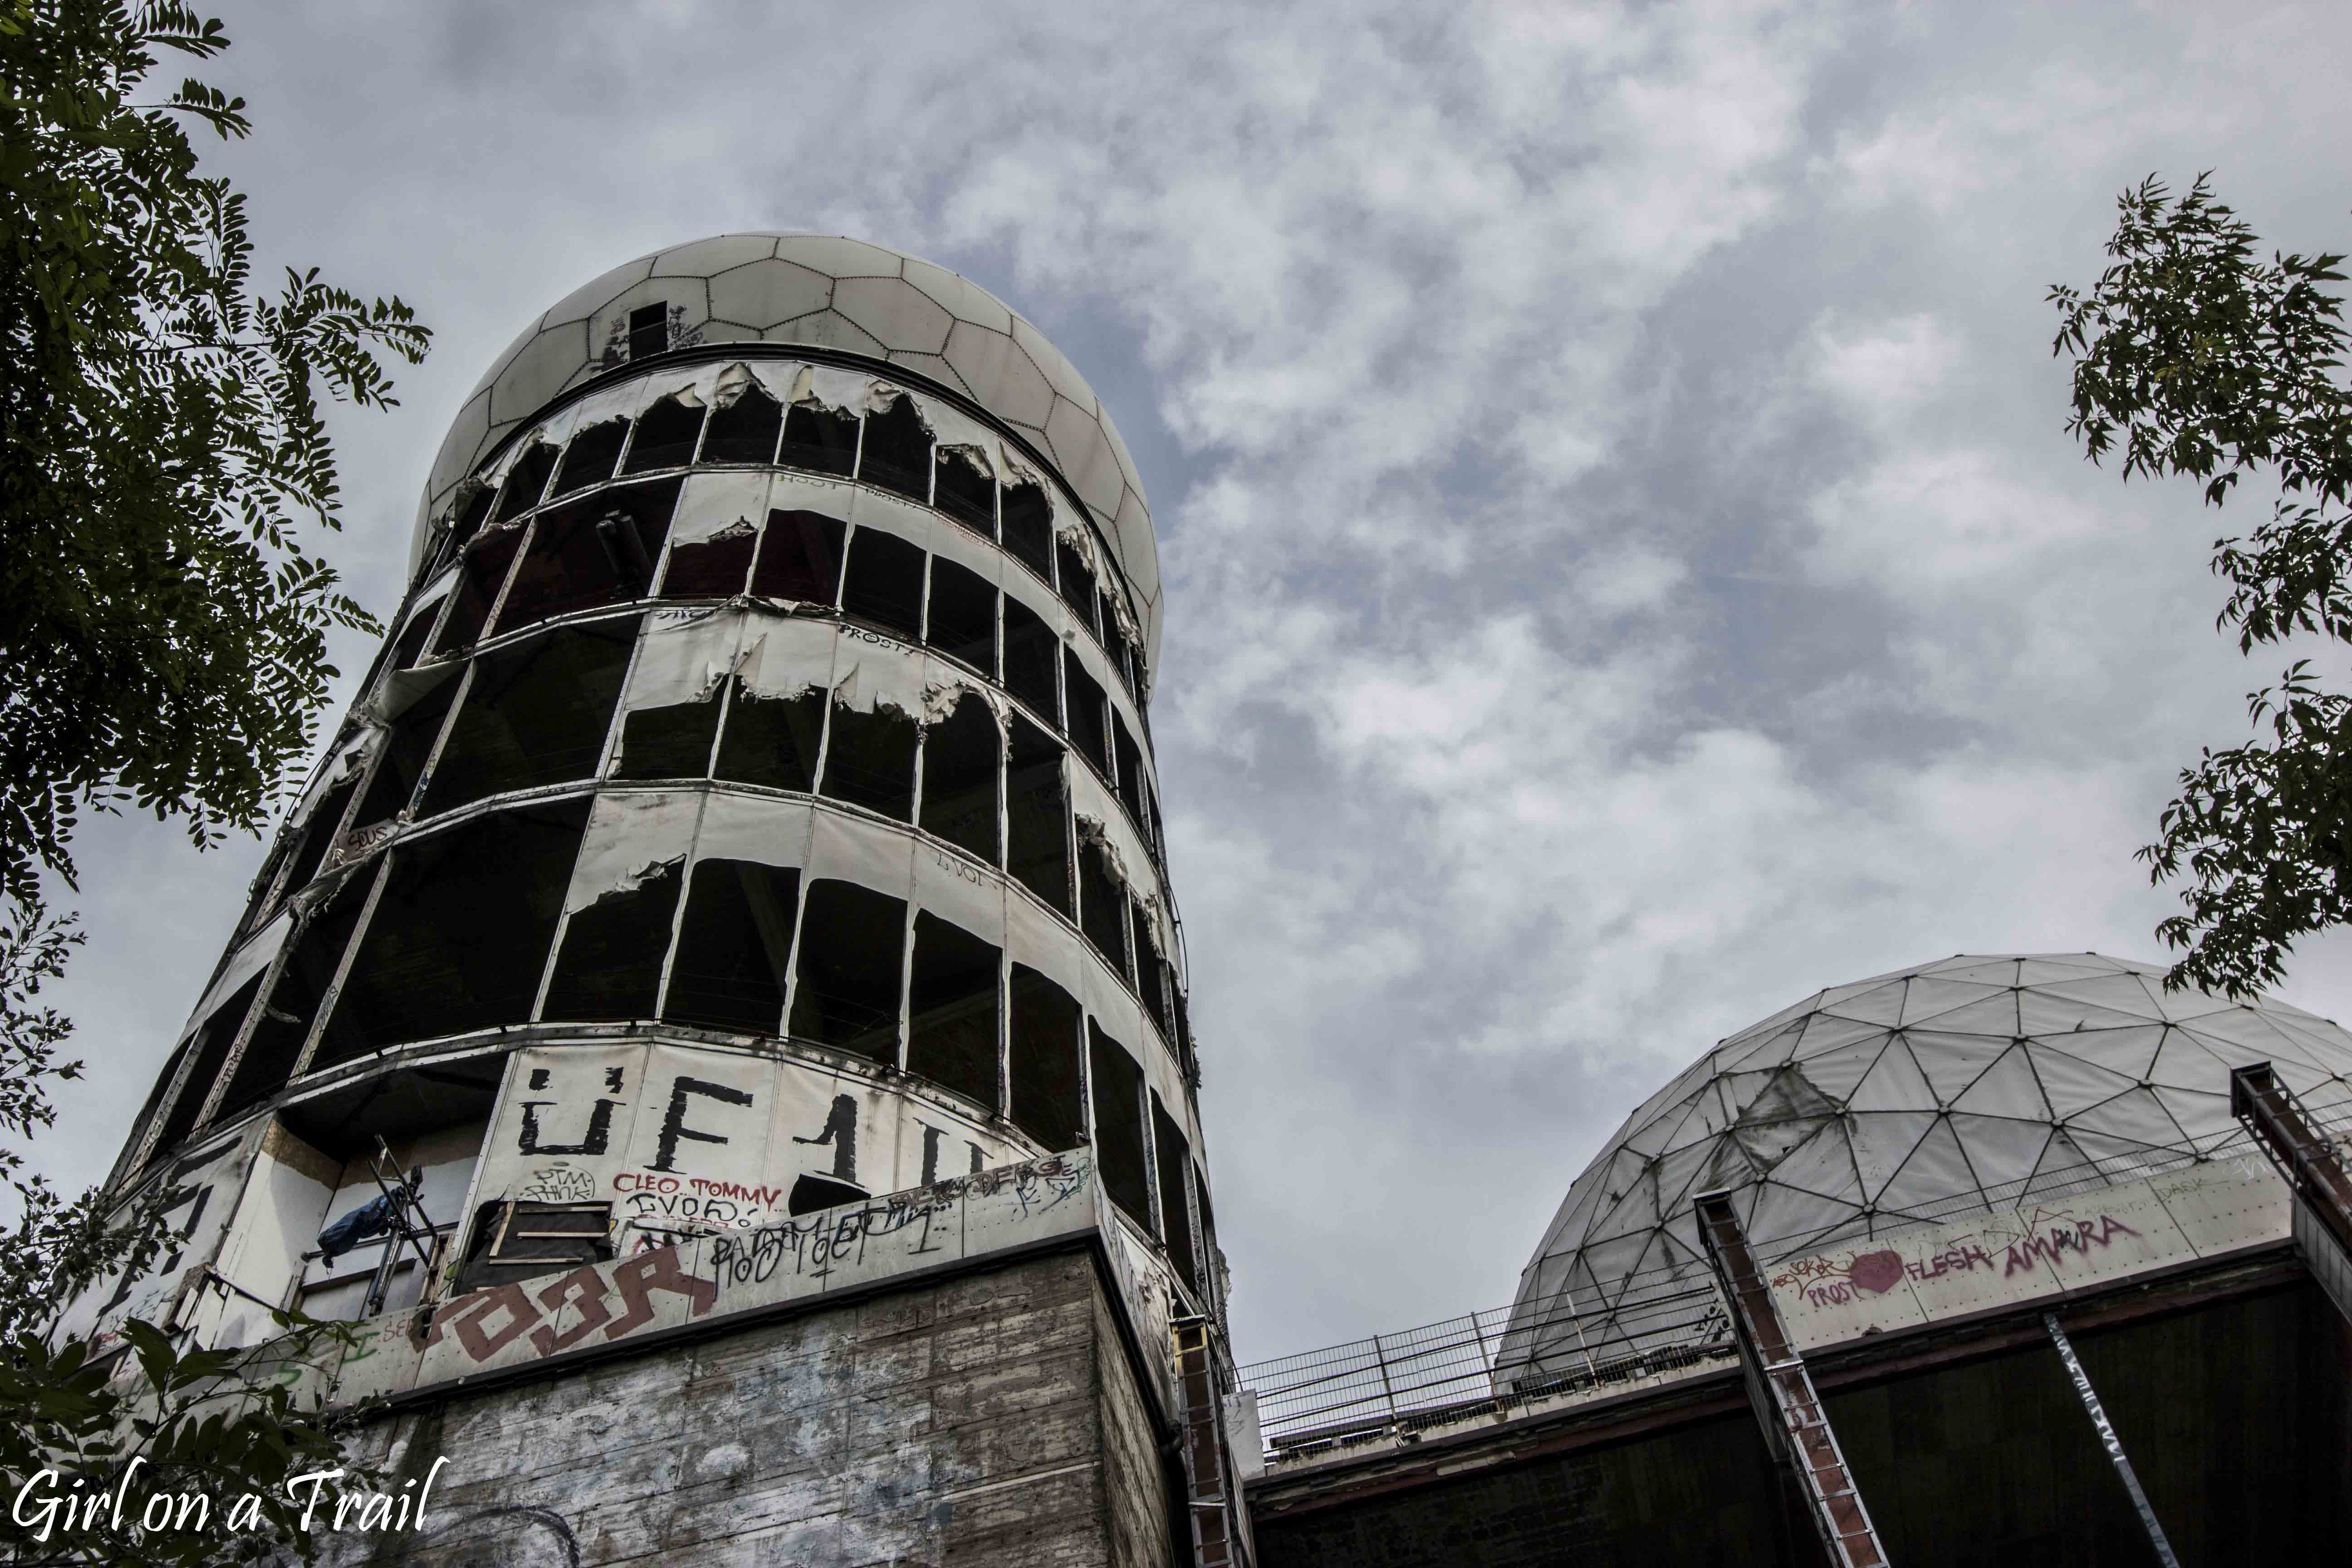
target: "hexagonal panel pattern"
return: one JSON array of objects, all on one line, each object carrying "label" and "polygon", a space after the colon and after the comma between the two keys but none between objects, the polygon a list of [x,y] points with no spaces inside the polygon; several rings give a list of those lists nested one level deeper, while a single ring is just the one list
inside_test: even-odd
[{"label": "hexagonal panel pattern", "polygon": [[509,346],[459,410],[434,465],[419,510],[411,565],[418,563],[430,524],[480,458],[552,398],[626,360],[629,312],[657,301],[667,307],[672,342],[761,341],[820,346],[920,371],[967,394],[1048,457],[1091,513],[1134,595],[1150,658],[1159,654],[1160,588],[1156,544],[1140,481],[1107,411],[1076,368],[1037,329],[986,290],[946,268],[868,242],[835,236],[740,232],[700,239],[626,262],[572,291]]},{"label": "hexagonal panel pattern", "polygon": [[[1655,1327],[1655,1307],[1706,1279],[1692,1205],[1699,1193],[1728,1188],[1759,1257],[1768,1261],[1982,1210],[2126,1181],[2189,1162],[2243,1137],[2228,1107],[2231,1069],[2263,1060],[2315,1110],[2352,1100],[2352,1036],[2333,1023],[2268,997],[2240,1005],[2200,992],[2167,993],[2161,966],[2077,953],[1957,957],[1827,990],[1725,1040],[1638,1108],[1577,1179],[1521,1278],[1518,1330],[1497,1379]],[[1543,1309],[1566,1296],[1578,1317]]]}]

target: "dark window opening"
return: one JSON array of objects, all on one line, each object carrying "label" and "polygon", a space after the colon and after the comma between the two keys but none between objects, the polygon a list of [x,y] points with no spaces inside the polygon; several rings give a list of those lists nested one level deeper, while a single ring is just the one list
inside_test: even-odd
[{"label": "dark window opening", "polygon": [[758,529],[748,520],[740,520],[703,540],[673,543],[663,575],[659,596],[669,599],[731,597],[744,593],[759,539]]},{"label": "dark window opening", "polygon": [[1065,645],[1063,655],[1067,731],[1077,752],[1087,760],[1107,782],[1112,777],[1112,765],[1106,721],[1107,698],[1102,687],[1087,672],[1076,650]]},{"label": "dark window opening", "polygon": [[913,820],[916,752],[919,731],[915,720],[885,706],[864,713],[837,703],[834,706],[818,794],[868,807],[900,821]]},{"label": "dark window opening", "polygon": [[920,827],[992,865],[998,864],[998,779],[1003,752],[1002,732],[985,699],[967,690],[946,719],[929,727],[924,733]]},{"label": "dark window opening", "polygon": [[1150,939],[1152,925],[1148,910],[1139,901],[1131,901],[1129,910],[1139,994],[1151,1019],[1164,1036],[1173,1038],[1165,1016],[1165,999],[1162,983],[1162,961],[1156,942]]},{"label": "dark window opening", "polygon": [[854,472],[857,452],[859,420],[852,415],[805,404],[795,405],[788,412],[778,462],[782,466],[846,478]]},{"label": "dark window opening", "polygon": [[716,409],[709,415],[699,458],[705,464],[768,464],[774,460],[783,421],[783,408],[755,379],[734,402]]},{"label": "dark window opening", "polygon": [[564,451],[551,493],[551,498],[565,495],[612,478],[629,434],[630,421],[623,416],[594,423],[576,432]]},{"label": "dark window opening", "polygon": [[1069,799],[1063,770],[1064,748],[1025,719],[1014,714],[1007,767],[1008,869],[1024,886],[1066,917],[1073,913],[1069,842]]},{"label": "dark window opening", "polygon": [[614,1258],[611,1203],[561,1203],[498,1200],[478,1206],[464,1259],[451,1289],[460,1294]]},{"label": "dark window opening", "polygon": [[932,438],[909,397],[899,395],[881,411],[866,415],[857,477],[863,481],[923,502],[929,499]]},{"label": "dark window opening", "polygon": [[962,456],[942,448],[937,456],[934,496],[938,508],[952,519],[992,539],[996,532],[996,486],[992,477]]},{"label": "dark window opening", "polygon": [[1179,1056],[1185,1068],[1188,1082],[1198,1083],[1199,1072],[1192,1037],[1190,1034],[1188,1007],[1184,994],[1178,984],[1172,968],[1169,974],[1171,1001],[1175,1021]]},{"label": "dark window opening", "polygon": [[223,1098],[223,1116],[237,1112],[276,1092],[292,1074],[319,1009],[341,963],[376,878],[373,867],[349,879],[298,932]]},{"label": "dark window opening", "polygon": [[628,356],[632,361],[663,353],[668,347],[668,309],[667,301],[656,301],[650,304],[632,310],[628,321]]},{"label": "dark window opening", "polygon": [[1042,487],[1031,481],[1004,486],[1001,500],[1003,541],[1007,549],[1049,584],[1053,581],[1054,544],[1049,501]]},{"label": "dark window opening", "polygon": [[510,521],[538,504],[558,460],[557,448],[542,441],[534,441],[510,469],[502,488],[495,519],[499,521]]},{"label": "dark window opening", "polygon": [[469,543],[488,520],[499,493],[494,488],[476,482],[468,495],[455,514],[447,541],[444,547],[445,554],[453,555]]},{"label": "dark window opening", "polygon": [[1132,820],[1142,832],[1148,816],[1145,804],[1140,752],[1121,715],[1114,709],[1111,715],[1118,773],[1118,792]]},{"label": "dark window opening", "polygon": [[345,812],[357,784],[356,778],[349,778],[330,788],[319,800],[304,827],[302,840],[293,858],[281,894],[291,894],[310,884],[339,833]]},{"label": "dark window opening", "polygon": [[480,638],[523,538],[524,529],[505,529],[478,542],[466,554],[459,566],[454,601],[435,647],[437,654],[446,655],[465,651]]},{"label": "dark window opening", "polygon": [[437,601],[419,611],[403,628],[394,648],[389,668],[395,671],[413,668],[423,656],[425,644],[438,617],[441,604]]},{"label": "dark window opening", "polygon": [[391,731],[353,824],[362,826],[390,820],[408,807],[461,682],[454,669],[439,683],[391,719]]},{"label": "dark window opening", "polygon": [[890,1064],[897,1061],[907,910],[906,901],[845,881],[822,878],[809,883],[790,1023],[792,1034]]},{"label": "dark window opening", "polygon": [[[1106,651],[1131,700],[1140,705],[1141,699],[1136,679],[1129,660],[1129,645],[1122,635],[1114,635],[1106,646]],[[1106,626],[1116,625],[1106,616]]]},{"label": "dark window opening", "polygon": [[1156,1090],[1150,1096],[1162,1234],[1171,1260],[1185,1285],[1198,1297],[1201,1288],[1187,1194],[1189,1184],[1189,1146],[1176,1122],[1168,1114]]},{"label": "dark window opening", "polygon": [[910,991],[908,1068],[994,1111],[997,1103],[1000,949],[927,910],[917,912]]},{"label": "dark window opening", "polygon": [[199,1111],[220,1078],[223,1068],[258,990],[261,977],[257,974],[220,1005],[201,1025],[194,1047],[194,1059],[155,1145],[160,1152],[179,1144],[194,1130]]},{"label": "dark window opening", "polygon": [[549,1020],[631,1020],[655,1017],[663,961],[667,953],[682,878],[678,866],[664,867],[631,889],[611,892],[570,915],[556,957],[541,1016]]},{"label": "dark window opening", "polygon": [[1099,1174],[1111,1200],[1148,1231],[1153,1230],[1142,1110],[1143,1073],[1132,1055],[1089,1017],[1087,1024],[1094,1123],[1094,1144]]},{"label": "dark window opening", "polygon": [[1062,1152],[1077,1147],[1082,1140],[1083,1110],[1080,1070],[1080,1005],[1062,986],[1035,970],[1016,963],[1012,967],[1009,1010],[1010,1116],[1017,1127],[1047,1152]]},{"label": "dark window opening", "polygon": [[1080,622],[1099,639],[1100,633],[1094,621],[1097,611],[1097,584],[1094,574],[1078,551],[1066,540],[1056,539],[1055,553],[1058,569],[1057,585],[1061,597]]},{"label": "dark window opening", "polygon": [[1097,629],[1098,642],[1109,656],[1110,661],[1115,667],[1121,664],[1117,651],[1123,644],[1116,612],[1108,588],[1097,588],[1096,612],[1093,622]]},{"label": "dark window opening", "polygon": [[1146,803],[1149,809],[1150,844],[1164,873],[1166,866],[1165,829],[1156,794],[1146,789]]},{"label": "dark window opening", "polygon": [[840,605],[844,613],[916,641],[920,634],[926,553],[919,547],[890,533],[862,527],[851,538]]},{"label": "dark window opening", "polygon": [[689,406],[674,395],[657,400],[639,418],[621,471],[630,474],[691,464],[708,411],[698,403]]},{"label": "dark window opening", "polygon": [[1217,1287],[1219,1257],[1209,1188],[1198,1166],[1194,1166],[1190,1173],[1190,1186],[1195,1200],[1199,1228],[1199,1253],[1205,1297]]},{"label": "dark window opening", "polygon": [[719,727],[720,703],[715,695],[700,701],[631,710],[625,713],[620,752],[615,776],[628,780],[697,779],[709,775],[712,747]]},{"label": "dark window opening", "polygon": [[667,1021],[772,1037],[781,1031],[801,872],[742,860],[711,859],[698,862],[694,869],[662,1016]]},{"label": "dark window opening", "polygon": [[477,660],[470,688],[425,790],[425,811],[433,815],[502,792],[592,777],[599,763],[637,627],[633,619],[618,626],[565,627]]},{"label": "dark window opening", "polygon": [[739,679],[735,680],[716,763],[716,776],[731,781],[799,792],[812,789],[824,722],[825,695],[818,689],[793,698],[762,697],[749,691]]},{"label": "dark window opening", "polygon": [[1139,642],[1129,641],[1126,650],[1130,668],[1139,711],[1148,726],[1148,708],[1150,689],[1147,661],[1142,647]]},{"label": "dark window opening", "polygon": [[780,510],[770,512],[762,535],[751,590],[755,595],[830,605],[837,602],[845,525],[842,520],[807,510]]},{"label": "dark window opening", "polygon": [[587,817],[588,802],[577,800],[487,816],[394,851],[383,892],[319,1044],[316,1066],[331,1067],[383,1046],[525,1022],[531,1013]]},{"label": "dark window opening", "polygon": [[1009,692],[1030,706],[1050,724],[1060,725],[1057,678],[1060,643],[1047,624],[1017,597],[1007,593],[1003,602],[1003,681]]},{"label": "dark window opening", "polygon": [[[530,546],[497,615],[497,632],[510,632],[565,613],[641,598],[649,591],[668,523],[668,507],[646,506],[643,518],[617,500],[628,491],[616,491],[551,510],[534,521]],[[675,491],[674,484],[630,488]]]},{"label": "dark window opening", "polygon": [[993,679],[996,672],[995,648],[998,590],[977,574],[940,555],[931,557],[926,640],[929,646]]},{"label": "dark window opening", "polygon": [[1082,844],[1078,858],[1080,890],[1080,925],[1088,941],[1117,972],[1133,981],[1125,929],[1125,898],[1109,867],[1108,856],[1099,843]]}]

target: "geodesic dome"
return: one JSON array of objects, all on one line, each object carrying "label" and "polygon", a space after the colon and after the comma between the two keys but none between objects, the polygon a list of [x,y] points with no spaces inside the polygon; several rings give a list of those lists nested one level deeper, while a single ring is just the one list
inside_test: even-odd
[{"label": "geodesic dome", "polygon": [[432,524],[480,459],[558,396],[629,362],[633,318],[657,305],[668,350],[737,342],[801,345],[850,354],[909,372],[970,399],[1011,426],[1055,465],[1089,512],[1135,595],[1148,655],[1157,659],[1161,595],[1155,540],[1141,479],[1108,412],[1071,363],[1037,328],[984,289],[934,263],[865,241],[835,236],[747,232],[718,236],[640,257],[583,284],[530,324],[493,363],[453,419],[421,499],[411,569],[421,561]]},{"label": "geodesic dome", "polygon": [[2338,1103],[2352,1090],[2352,1037],[2331,1022],[2267,997],[2238,1005],[2199,992],[2166,993],[2161,967],[2089,954],[1956,957],[1826,990],[1723,1041],[1636,1110],[1575,1182],[1524,1272],[1499,1379],[1543,1373],[1572,1331],[1579,1356],[1666,1331],[1706,1277],[1691,1203],[1697,1194],[1727,1187],[1759,1259],[1776,1259],[1979,1208],[2128,1180],[2205,1156],[2240,1134],[2228,1105],[2231,1068],[2264,1060],[2305,1100]]}]

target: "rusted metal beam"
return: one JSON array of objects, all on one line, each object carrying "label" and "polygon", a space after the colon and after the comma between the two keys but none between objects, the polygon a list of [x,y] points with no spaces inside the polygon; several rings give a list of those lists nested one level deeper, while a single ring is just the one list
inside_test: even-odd
[{"label": "rusted metal beam", "polygon": [[1228,1458],[1222,1421],[1222,1392],[1211,1321],[1205,1316],[1178,1319],[1171,1326],[1181,1403],[1181,1447],[1186,1480],[1186,1506],[1197,1568],[1248,1568],[1249,1558],[1237,1506],[1238,1490]]},{"label": "rusted metal beam", "polygon": [[1790,1342],[1777,1307],[1752,1255],[1727,1191],[1700,1194],[1696,1201],[1699,1229],[1731,1320],[1753,1406],[1776,1459],[1792,1472],[1831,1562],[1837,1568],[1885,1568],[1885,1556],[1803,1359]]},{"label": "rusted metal beam", "polygon": [[2352,1178],[2338,1143],[2321,1131],[2292,1091],[2279,1079],[2269,1063],[2257,1063],[2233,1069],[2231,1076],[2231,1109],[2287,1181],[2293,1195],[2292,1231],[2296,1249],[2309,1271],[2346,1319],[2352,1321]]}]

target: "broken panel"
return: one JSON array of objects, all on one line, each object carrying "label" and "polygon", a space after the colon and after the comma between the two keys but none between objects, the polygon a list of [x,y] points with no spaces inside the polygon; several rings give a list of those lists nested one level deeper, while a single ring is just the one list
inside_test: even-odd
[{"label": "broken panel", "polygon": [[1066,990],[1044,974],[1017,962],[1012,966],[1009,1005],[1010,1117],[1017,1127],[1047,1152],[1061,1152],[1075,1148],[1083,1141],[1080,1005]]},{"label": "broken panel", "polygon": [[568,917],[541,1016],[551,1021],[625,1021],[655,1016],[663,962],[667,953],[682,878],[678,865],[660,867],[633,885],[608,893]]},{"label": "broken panel", "polygon": [[1098,587],[1097,596],[1097,612],[1092,623],[1097,626],[1098,643],[1109,656],[1111,664],[1117,668],[1120,662],[1118,650],[1124,643],[1118,633],[1118,621],[1108,587]]},{"label": "broken panel", "polygon": [[905,900],[842,880],[819,878],[808,885],[791,1016],[791,1034],[893,1065],[897,1062],[907,910]]},{"label": "broken panel", "polygon": [[607,1202],[566,1203],[499,1200],[478,1205],[462,1262],[450,1287],[456,1295],[614,1259],[612,1204]]},{"label": "broken panel", "polygon": [[1118,793],[1139,833],[1148,837],[1148,813],[1144,797],[1140,751],[1118,710],[1114,708],[1110,711],[1115,752],[1118,768]]},{"label": "broken panel", "polygon": [[842,520],[807,510],[772,510],[762,531],[751,592],[759,596],[831,605],[837,602],[845,525]]},{"label": "broken panel", "polygon": [[912,718],[885,706],[866,713],[835,701],[817,793],[869,808],[901,821],[912,821],[919,726]]},{"label": "broken panel", "polygon": [[1003,682],[1007,689],[1053,725],[1061,723],[1058,693],[1059,641],[1047,623],[1013,595],[1006,594],[1003,602]]},{"label": "broken panel", "polygon": [[1008,847],[1007,868],[1024,886],[1066,917],[1073,913],[1070,856],[1070,810],[1067,783],[1063,774],[1065,748],[1018,713],[1013,715],[1006,782]]},{"label": "broken panel", "polygon": [[390,719],[391,733],[383,744],[365,795],[353,820],[354,826],[365,826],[390,820],[407,808],[461,683],[454,669],[436,685]]},{"label": "broken panel", "polygon": [[156,1145],[159,1150],[171,1148],[184,1140],[196,1125],[196,1118],[216,1083],[257,991],[261,977],[257,974],[226,999],[200,1026],[193,1048],[194,1057],[171,1110],[164,1122]]},{"label": "broken panel", "polygon": [[821,689],[791,698],[766,697],[750,690],[735,678],[714,772],[720,779],[799,792],[811,791],[824,731],[826,700]]},{"label": "broken panel", "polygon": [[933,439],[910,398],[901,395],[879,411],[866,415],[858,470],[859,480],[918,500],[929,502]]},{"label": "broken panel", "polygon": [[759,540],[759,530],[748,521],[740,521],[701,540],[673,544],[663,574],[659,596],[668,599],[726,598],[744,594]]},{"label": "broken panel", "polygon": [[1003,736],[988,701],[976,692],[965,691],[947,717],[924,731],[920,827],[992,865],[998,864],[998,783],[1003,751]]},{"label": "broken panel", "polygon": [[304,827],[302,840],[294,854],[280,897],[299,891],[313,879],[338,834],[358,780],[350,777],[333,786],[320,798]]},{"label": "broken panel", "polygon": [[1201,1276],[1195,1251],[1188,1198],[1190,1151],[1179,1125],[1169,1116],[1156,1089],[1150,1095],[1163,1239],[1171,1260],[1185,1285],[1198,1297],[1201,1293]]},{"label": "broken panel", "polygon": [[486,816],[394,850],[383,888],[319,1044],[313,1068],[334,1066],[388,1045],[527,1022],[530,1016],[587,819],[588,801],[570,800]]},{"label": "broken panel", "polygon": [[625,487],[546,511],[533,523],[530,545],[497,615],[496,632],[505,633],[574,611],[641,598],[649,593],[680,482],[672,479]]},{"label": "broken panel", "polygon": [[1054,543],[1050,504],[1044,489],[1034,480],[1005,486],[1002,493],[1002,539],[1006,549],[1050,584],[1054,579]]},{"label": "broken panel", "polygon": [[731,859],[707,859],[696,863],[661,1015],[666,1021],[772,1037],[781,1031],[800,881],[799,869]]},{"label": "broken panel", "polygon": [[916,916],[910,992],[907,1068],[993,1110],[997,1104],[998,1005],[1002,950],[926,910]]},{"label": "broken panel", "polygon": [[713,744],[719,726],[720,702],[715,694],[700,701],[629,710],[624,715],[620,751],[612,776],[628,780],[695,779],[709,776]]},{"label": "broken panel", "polygon": [[478,484],[452,518],[448,534],[443,547],[444,558],[452,558],[476,537],[484,524],[488,521],[498,495],[496,488]]},{"label": "broken panel", "polygon": [[859,422],[854,416],[808,404],[795,405],[788,413],[777,461],[782,466],[845,478],[855,470],[858,444]]},{"label": "broken panel", "polygon": [[1095,1152],[1103,1186],[1114,1203],[1148,1231],[1153,1231],[1143,1116],[1144,1076],[1133,1055],[1090,1017],[1087,1022]]},{"label": "broken panel", "polygon": [[997,589],[979,574],[942,556],[931,556],[925,641],[933,648],[993,679],[996,673]]},{"label": "broken panel", "polygon": [[1134,982],[1125,930],[1125,899],[1102,846],[1097,841],[1082,844],[1078,858],[1080,891],[1080,926],[1090,942],[1116,972]]},{"label": "broken panel", "polygon": [[942,449],[937,456],[934,490],[935,505],[953,520],[993,540],[996,532],[996,484],[991,476],[972,462],[952,451]]},{"label": "broken panel", "polygon": [[840,603],[844,613],[915,641],[920,636],[926,554],[919,546],[878,530],[860,527],[851,538]]},{"label": "broken panel", "polygon": [[555,447],[536,439],[510,468],[501,489],[495,518],[501,522],[514,519],[539,503],[559,456]]},{"label": "broken panel", "polygon": [[338,970],[376,879],[373,865],[348,879],[298,932],[224,1096],[221,1115],[233,1115],[275,1093],[292,1074],[315,1018]]},{"label": "broken panel", "polygon": [[434,815],[506,791],[591,778],[599,763],[638,625],[634,618],[615,624],[563,627],[477,660],[469,689],[425,789],[425,814]]},{"label": "broken panel", "polygon": [[692,462],[708,411],[700,403],[689,405],[674,395],[656,401],[639,418],[621,471],[630,474],[662,468],[685,467]]},{"label": "broken panel", "polygon": [[1130,901],[1130,925],[1133,934],[1139,994],[1151,1020],[1172,1044],[1174,1031],[1168,1014],[1163,976],[1164,962],[1150,934],[1154,926],[1146,909],[1139,901]]},{"label": "broken panel", "polygon": [[616,417],[584,426],[574,434],[565,450],[550,493],[551,498],[565,495],[611,479],[616,468],[631,427],[627,417]]},{"label": "broken panel", "polygon": [[461,560],[452,604],[434,650],[443,656],[465,651],[478,641],[493,610],[525,532],[520,527],[499,531],[477,542]]},{"label": "broken panel", "polygon": [[733,402],[714,410],[708,420],[698,460],[705,464],[769,464],[774,460],[783,421],[783,407],[754,379]]},{"label": "broken panel", "polygon": [[1062,650],[1066,710],[1066,731],[1077,753],[1087,761],[1107,782],[1113,775],[1107,722],[1108,700],[1102,688],[1086,670],[1075,649],[1066,646]]},{"label": "broken panel", "polygon": [[1079,623],[1100,637],[1095,620],[1097,610],[1097,584],[1095,575],[1080,552],[1066,540],[1056,539],[1055,551],[1057,568],[1056,584],[1061,596]]},{"label": "broken panel", "polygon": [[394,672],[413,668],[422,658],[442,606],[438,600],[421,608],[403,628],[384,668]]}]

